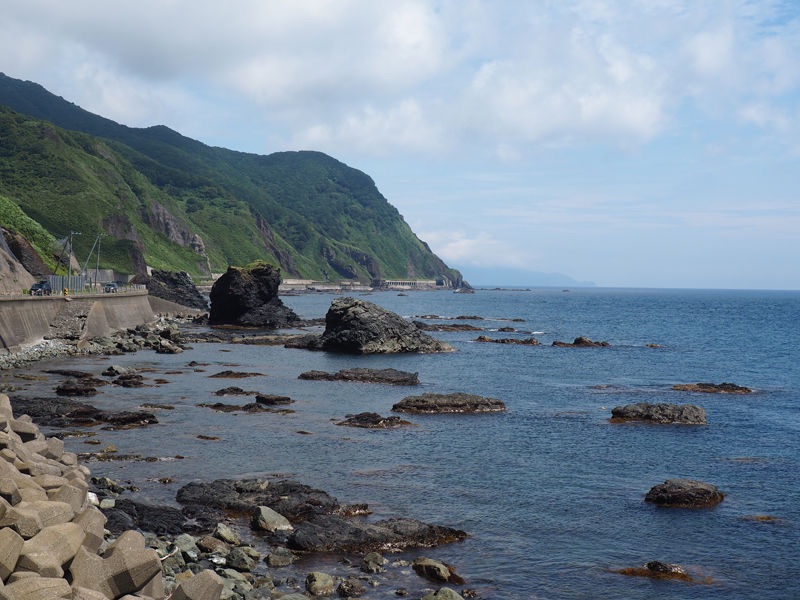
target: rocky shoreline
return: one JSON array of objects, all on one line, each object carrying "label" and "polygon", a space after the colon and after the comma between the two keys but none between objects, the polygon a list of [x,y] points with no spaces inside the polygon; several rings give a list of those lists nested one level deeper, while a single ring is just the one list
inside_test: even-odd
[{"label": "rocky shoreline", "polygon": [[[150,574],[147,585],[118,594],[105,583],[93,584],[98,594],[75,590],[69,570],[76,557],[63,559],[64,578],[57,586],[60,594],[45,597],[116,598],[126,594],[157,599],[168,597],[204,600],[275,598],[294,599],[335,595],[342,597],[372,597],[370,591],[381,590],[382,597],[388,594],[431,599],[480,598],[477,592],[462,588],[460,595],[453,586],[464,584],[453,567],[426,557],[387,559],[380,553],[412,548],[424,548],[465,539],[465,532],[400,517],[370,523],[367,505],[343,506],[324,492],[289,480],[212,482],[184,486],[177,497],[183,508],[152,506],[137,500],[135,492],[111,480],[93,478],[85,466],[80,467],[87,483],[84,505],[105,522],[104,528],[93,533],[103,539],[98,560],[111,560],[116,550],[117,557],[127,554],[118,548],[131,546],[131,552],[148,554],[150,563],[160,565],[158,584]],[[84,355],[114,355],[146,348],[161,352],[181,353],[186,343],[179,330],[189,319],[160,319],[157,323],[120,332],[108,338],[94,340],[80,349],[67,341],[47,340],[18,354],[0,357],[0,369],[20,369],[42,360]],[[117,419],[129,419],[128,426],[145,426],[156,418],[151,414],[135,410],[129,415],[107,414],[72,396],[91,396],[95,386],[113,384],[135,387],[136,374],[109,369],[110,382],[81,371],[58,372],[66,378],[57,397],[34,418],[54,428],[99,423],[127,426]],[[207,493],[226,485],[239,490],[258,490],[257,498],[229,503]],[[338,555],[337,568],[302,573],[297,563],[306,564],[312,555]],[[23,598],[12,591],[23,586],[14,582],[27,576],[9,574],[0,578],[0,598]],[[18,420],[35,429],[37,439],[43,439],[32,419],[14,407]],[[256,538],[270,550],[260,552],[253,543]],[[34,405],[20,405],[19,409],[35,411]],[[129,457],[108,455],[104,458],[124,460]],[[130,580],[132,574],[118,576]]]}]

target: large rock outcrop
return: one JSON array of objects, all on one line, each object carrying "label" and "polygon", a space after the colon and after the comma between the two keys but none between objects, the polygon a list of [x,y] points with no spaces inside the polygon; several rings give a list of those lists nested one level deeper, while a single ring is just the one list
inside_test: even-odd
[{"label": "large rock outcrop", "polygon": [[645,497],[645,501],[659,506],[683,508],[701,508],[714,506],[724,499],[724,494],[718,490],[716,486],[705,482],[680,478],[667,480],[663,483],[653,486]]},{"label": "large rock outcrop", "polygon": [[286,346],[345,353],[360,354],[393,353],[428,353],[453,351],[454,347],[430,336],[402,317],[371,302],[350,297],[343,297],[333,301],[325,317],[326,328],[322,336],[306,336]]},{"label": "large rock outcrop", "polygon": [[619,422],[636,421],[663,424],[679,424],[702,425],[706,424],[706,413],[704,409],[698,406],[689,404],[679,405],[667,403],[636,403],[627,405],[614,407],[612,411],[612,422]]},{"label": "large rock outcrop", "polygon": [[208,310],[208,299],[197,289],[188,273],[154,270],[150,276],[144,275],[137,275],[131,282],[146,285],[149,294],[156,297],[187,307],[203,310]]},{"label": "large rock outcrop", "polygon": [[244,267],[231,267],[213,284],[210,296],[211,305],[209,319],[210,325],[229,325],[275,329],[290,326],[299,320],[298,316],[281,302],[278,296],[278,288],[281,280],[280,269],[261,261],[257,261]]}]

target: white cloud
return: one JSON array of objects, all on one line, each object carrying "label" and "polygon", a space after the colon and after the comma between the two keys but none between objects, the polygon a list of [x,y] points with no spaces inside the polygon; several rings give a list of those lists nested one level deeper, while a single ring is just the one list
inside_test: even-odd
[{"label": "white cloud", "polygon": [[535,256],[525,254],[522,249],[509,241],[499,240],[485,232],[470,235],[462,231],[440,230],[433,230],[420,233],[420,238],[425,240],[437,255],[450,264],[469,265],[481,267],[499,266],[510,267],[529,267],[535,260]]}]

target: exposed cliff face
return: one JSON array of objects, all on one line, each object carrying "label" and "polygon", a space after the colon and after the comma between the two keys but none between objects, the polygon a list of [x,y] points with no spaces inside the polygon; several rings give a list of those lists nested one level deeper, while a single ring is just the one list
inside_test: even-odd
[{"label": "exposed cliff face", "polygon": [[29,289],[36,280],[13,255],[0,248],[0,294],[19,294],[25,289]]},{"label": "exposed cliff face", "polygon": [[211,269],[204,242],[200,235],[194,232],[183,222],[158,202],[154,201],[146,207],[142,207],[140,214],[142,221],[156,231],[164,235],[171,241],[183,247],[190,248],[203,259],[198,265],[203,275],[211,275]]},{"label": "exposed cliff face", "polygon": [[36,251],[28,241],[21,235],[0,228],[0,248],[6,251],[14,258],[19,261],[24,269],[34,276],[43,276],[49,274],[50,270]]}]

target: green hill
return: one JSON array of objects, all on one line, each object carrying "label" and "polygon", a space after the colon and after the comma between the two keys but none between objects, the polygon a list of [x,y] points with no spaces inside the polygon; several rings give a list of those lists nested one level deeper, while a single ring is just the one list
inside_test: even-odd
[{"label": "green hill", "polygon": [[143,272],[147,266],[170,270],[185,270],[195,276],[224,271],[228,265],[242,265],[260,259],[279,265],[284,276],[317,279],[445,279],[460,286],[461,275],[448,267],[417,238],[397,210],[382,196],[369,176],[319,152],[282,152],[263,156],[210,147],[160,125],[142,129],[127,127],[86,111],[37,85],[0,75],[0,194],[16,203],[23,212],[56,238],[64,239],[72,231],[82,232],[73,238],[77,259],[87,256],[98,234],[102,234],[100,266],[135,273]]}]

